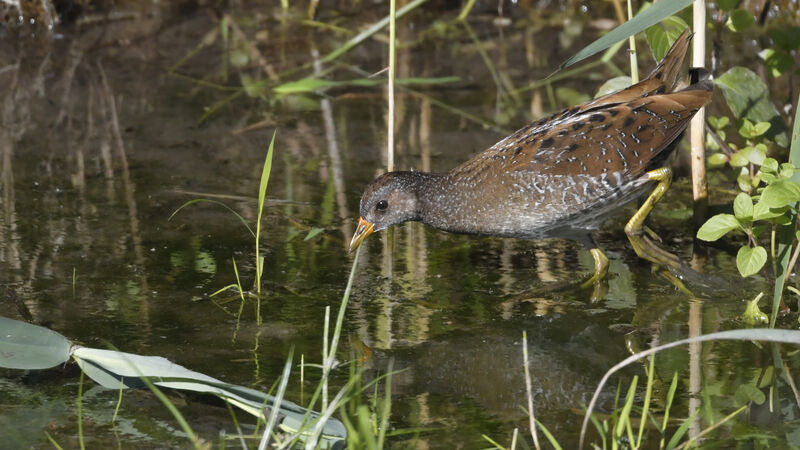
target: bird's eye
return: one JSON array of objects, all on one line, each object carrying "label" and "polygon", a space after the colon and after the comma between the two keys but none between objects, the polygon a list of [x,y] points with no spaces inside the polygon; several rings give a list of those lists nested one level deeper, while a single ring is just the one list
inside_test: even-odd
[{"label": "bird's eye", "polygon": [[385,200],[381,200],[375,205],[376,210],[381,211],[383,211],[387,209],[388,207],[388,202]]}]

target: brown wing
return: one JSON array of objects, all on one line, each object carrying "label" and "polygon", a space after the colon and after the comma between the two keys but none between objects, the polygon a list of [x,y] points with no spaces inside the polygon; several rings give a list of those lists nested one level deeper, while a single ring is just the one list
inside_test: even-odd
[{"label": "brown wing", "polygon": [[599,176],[603,173],[617,171],[627,179],[638,176],[654,158],[682,132],[695,112],[709,101],[713,87],[710,81],[702,80],[680,91],[672,92],[677,84],[691,37],[687,30],[678,38],[662,61],[646,79],[630,87],[566,110],[525,127],[453,170],[464,179],[482,178],[487,170],[506,172],[546,171],[551,174],[581,174]]}]

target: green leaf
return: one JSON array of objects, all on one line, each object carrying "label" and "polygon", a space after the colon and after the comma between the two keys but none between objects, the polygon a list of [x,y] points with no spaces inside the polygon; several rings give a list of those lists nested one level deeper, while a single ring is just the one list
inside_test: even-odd
[{"label": "green leaf", "polygon": [[677,38],[688,26],[684,20],[677,16],[669,16],[659,23],[650,27],[645,30],[646,37],[655,61],[661,61],[671,46]]},{"label": "green leaf", "polygon": [[800,48],[800,26],[791,26],[793,27],[774,28],[770,30],[768,34],[772,39],[776,46],[788,51]]},{"label": "green leaf", "polygon": [[743,167],[749,164],[750,160],[749,159],[750,154],[752,151],[752,147],[747,147],[734,153],[730,158],[730,165],[733,167]]},{"label": "green leaf", "polygon": [[777,173],[779,169],[779,165],[777,161],[773,158],[765,158],[761,165],[760,171],[764,172],[765,171],[771,173]]},{"label": "green leaf", "polygon": [[3,317],[0,318],[0,367],[12,369],[45,369],[65,363],[69,358],[71,344],[65,337],[58,333],[43,327]]},{"label": "green leaf", "polygon": [[712,137],[711,133],[706,133],[705,140],[705,148],[708,150],[712,151],[716,151],[720,150],[720,147],[716,140]]},{"label": "green leaf", "polygon": [[[755,386],[750,384],[740,384],[736,390],[734,397],[739,405],[743,405],[752,402],[759,405],[763,404],[766,398],[763,392]],[[751,326],[757,323],[765,323],[769,322],[767,316],[759,311],[759,312],[763,318],[763,322],[761,320],[760,315],[758,322],[749,323]],[[747,319],[745,319],[746,323]]]},{"label": "green leaf", "polygon": [[741,122],[740,126],[738,130],[740,135],[745,138],[749,138],[753,137],[754,130],[753,123],[749,120],[745,118]]},{"label": "green leaf", "polygon": [[[750,192],[752,186],[752,180],[749,173],[741,173],[737,178],[737,184],[740,190],[744,192]],[[747,168],[741,168],[745,170]]]},{"label": "green leaf", "polygon": [[590,44],[565,61],[559,67],[560,71],[574,64],[607,48],[616,43],[650,27],[671,16],[693,3],[693,0],[671,0],[669,1],[660,1],[639,13],[630,20],[617,27],[599,39]]},{"label": "green leaf", "polygon": [[567,87],[559,87],[555,89],[555,95],[558,101],[565,105],[573,105],[583,103],[591,99],[585,92],[579,91],[575,89]]},{"label": "green leaf", "polygon": [[780,165],[780,169],[779,173],[781,177],[791,178],[794,175],[795,169],[794,165],[790,163],[783,163]]},{"label": "green leaf", "polygon": [[311,229],[304,239],[304,241],[307,241],[313,238],[325,230],[324,228],[323,228],[316,227]]},{"label": "green leaf", "polygon": [[749,12],[745,10],[741,9],[736,9],[730,13],[727,25],[732,31],[739,32],[743,31],[750,27],[755,23],[755,19],[753,15]]},{"label": "green leaf", "polygon": [[754,211],[754,208],[752,198],[747,193],[741,192],[736,197],[733,204],[735,217],[740,221],[745,220],[752,220]]},{"label": "green leaf", "polygon": [[729,124],[730,120],[727,116],[715,117],[717,116],[709,116],[708,121],[711,125],[711,126],[717,130],[719,130],[723,128]]},{"label": "green leaf", "polygon": [[719,0],[718,5],[720,9],[724,11],[728,11],[732,10],[738,6],[739,0]]},{"label": "green leaf", "polygon": [[[265,418],[275,405],[283,418],[280,424],[296,431],[303,423],[308,423],[320,417],[319,413],[308,410],[294,403],[271,396],[251,388],[230,384],[176,364],[164,358],[82,347],[78,347],[74,352],[73,357],[86,374],[99,384],[110,389],[119,389],[122,381],[122,388],[141,387],[140,377],[149,377],[150,381],[157,386],[189,391],[213,394],[257,417]],[[324,426],[324,434],[328,436],[345,437],[346,433],[344,425],[336,419],[329,419]]]},{"label": "green leaf", "polygon": [[793,58],[783,50],[766,49],[758,54],[763,58],[766,67],[770,70],[772,76],[776,78],[791,70],[791,69],[794,64]]},{"label": "green leaf", "polygon": [[787,179],[781,179],[765,187],[761,195],[760,202],[770,208],[778,208],[786,206],[791,206],[800,201],[800,184]]},{"label": "green leaf", "polygon": [[595,94],[594,99],[620,90],[630,86],[632,84],[630,76],[619,76],[610,79],[603,83]]},{"label": "green leaf", "polygon": [[761,136],[762,135],[768,131],[771,126],[772,125],[768,122],[759,122],[754,125],[753,132],[753,137]]},{"label": "green leaf", "polygon": [[[754,299],[748,302],[745,310],[741,318],[749,325],[752,326],[758,324],[764,324],[769,322],[767,315],[762,312],[758,306],[759,300],[763,297],[763,293],[759,293]],[[743,399],[739,399],[739,392],[738,389],[736,395],[740,404],[744,404],[752,399],[749,395]]]},{"label": "green leaf", "polygon": [[721,153],[713,153],[708,159],[708,165],[711,167],[720,167],[728,162],[728,158],[725,154]]},{"label": "green leaf", "polygon": [[764,265],[767,259],[767,253],[765,247],[759,246],[752,248],[748,246],[743,246],[738,251],[736,260],[738,269],[743,278],[757,273]]},{"label": "green leaf", "polygon": [[758,166],[762,165],[766,157],[766,147],[762,143],[753,148],[750,152],[748,156],[748,160],[752,163]]},{"label": "green leaf", "polygon": [[774,219],[775,218],[784,215],[788,209],[788,207],[776,208],[771,208],[761,201],[760,201],[755,204],[753,214],[753,221]]},{"label": "green leaf", "polygon": [[735,116],[740,119],[747,119],[754,123],[763,122],[769,122],[771,126],[765,136],[785,148],[789,142],[786,125],[776,109],[771,102],[768,89],[763,79],[749,69],[742,67],[733,67],[718,78],[716,83],[721,89],[728,105]]},{"label": "green leaf", "polygon": [[736,217],[730,214],[717,214],[704,223],[697,232],[697,238],[706,241],[715,241],[730,231],[739,229],[740,231],[742,228]]}]

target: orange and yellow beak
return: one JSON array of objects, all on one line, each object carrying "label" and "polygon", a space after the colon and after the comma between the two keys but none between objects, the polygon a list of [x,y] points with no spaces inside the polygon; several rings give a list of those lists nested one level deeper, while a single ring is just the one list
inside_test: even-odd
[{"label": "orange and yellow beak", "polygon": [[367,221],[360,216],[357,228],[351,240],[349,248],[349,252],[351,252],[358,248],[364,239],[366,239],[369,235],[373,233],[374,224]]}]

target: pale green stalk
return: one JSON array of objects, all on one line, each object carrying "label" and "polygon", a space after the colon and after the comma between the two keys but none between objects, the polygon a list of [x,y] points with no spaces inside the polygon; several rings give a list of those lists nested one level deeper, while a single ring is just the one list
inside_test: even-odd
[{"label": "pale green stalk", "polygon": [[389,44],[389,65],[388,88],[388,124],[387,137],[388,141],[387,146],[387,170],[390,172],[394,170],[394,141],[395,119],[395,107],[394,90],[396,55],[396,0],[390,0],[390,18],[389,27],[390,31]]},{"label": "pale green stalk", "polygon": [[[635,41],[635,36],[633,35],[629,37],[630,56],[631,72],[631,79],[633,85],[639,82],[638,66],[636,46]],[[628,18],[629,22],[633,17],[633,11],[632,4],[631,0],[627,0]]]},{"label": "pale green stalk", "polygon": [[651,399],[652,393],[654,374],[654,366],[655,354],[650,358],[650,362],[647,375],[648,377],[647,381],[645,398],[642,411],[638,437],[634,444],[634,448],[641,447],[642,443],[644,429],[647,422],[647,416]]}]

